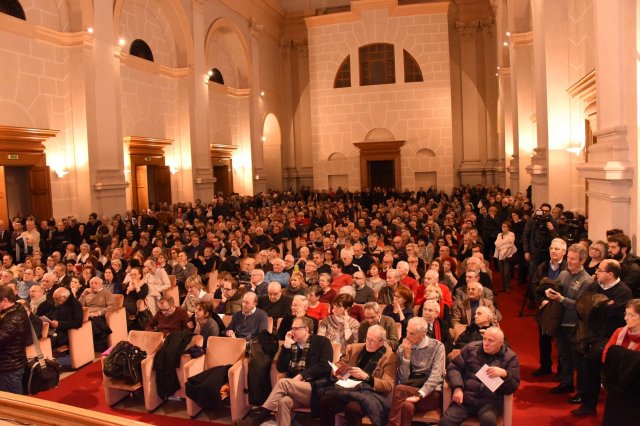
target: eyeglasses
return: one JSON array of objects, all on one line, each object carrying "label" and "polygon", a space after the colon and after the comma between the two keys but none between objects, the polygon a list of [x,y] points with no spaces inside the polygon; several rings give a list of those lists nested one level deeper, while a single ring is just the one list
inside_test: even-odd
[{"label": "eyeglasses", "polygon": [[293,326],[292,325],[291,330],[294,331],[302,329],[306,329],[308,327],[304,326]]},{"label": "eyeglasses", "polygon": [[224,288],[223,286],[222,290],[225,291],[231,291],[235,289],[231,288]]},{"label": "eyeglasses", "polygon": [[380,339],[366,338],[366,342],[368,343],[375,344],[383,342],[383,339]]}]

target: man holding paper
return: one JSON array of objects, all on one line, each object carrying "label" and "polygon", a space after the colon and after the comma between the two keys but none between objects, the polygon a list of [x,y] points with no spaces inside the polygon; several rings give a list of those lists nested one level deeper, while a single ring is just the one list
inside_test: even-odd
[{"label": "man holding paper", "polygon": [[516,354],[504,345],[504,333],[497,327],[490,327],[485,331],[482,342],[471,342],[463,348],[459,356],[449,363],[447,371],[447,379],[453,392],[452,401],[444,416],[439,422],[439,426],[449,426],[460,425],[463,421],[472,416],[477,417],[481,425],[496,425],[498,416],[503,412],[503,397],[516,391],[520,382],[520,371],[519,362]]}]

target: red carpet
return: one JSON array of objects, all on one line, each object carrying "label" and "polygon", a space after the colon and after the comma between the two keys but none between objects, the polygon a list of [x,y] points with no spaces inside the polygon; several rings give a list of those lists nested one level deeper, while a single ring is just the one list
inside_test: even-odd
[{"label": "red carpet", "polygon": [[[501,326],[510,345],[518,354],[521,367],[521,384],[514,398],[514,425],[569,425],[590,426],[601,425],[604,405],[598,404],[598,417],[577,418],[571,415],[570,411],[578,407],[565,402],[569,395],[551,395],[548,390],[558,384],[551,381],[549,376],[537,380],[531,376],[531,372],[539,367],[538,334],[535,320],[532,316],[518,317],[524,293],[524,286],[512,285],[513,291],[509,294],[499,293],[499,307],[503,315]],[[502,288],[499,276],[494,275],[494,289]],[[554,353],[554,370],[556,367],[556,357]],[[525,314],[534,312],[525,310]]]},{"label": "red carpet", "polygon": [[166,426],[173,426],[197,424],[204,425],[223,425],[217,423],[183,419],[172,417],[112,408],[106,404],[102,387],[102,381],[101,362],[96,362],[83,368],[66,378],[62,380],[58,388],[38,394],[38,398],[96,411],[155,425]]}]

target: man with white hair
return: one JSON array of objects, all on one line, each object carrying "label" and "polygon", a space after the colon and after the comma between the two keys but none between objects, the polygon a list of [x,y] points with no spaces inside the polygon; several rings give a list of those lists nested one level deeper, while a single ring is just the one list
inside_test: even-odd
[{"label": "man with white hair", "polygon": [[408,321],[407,334],[397,351],[398,359],[397,383],[394,388],[391,408],[387,425],[391,426],[410,425],[415,410],[428,411],[440,407],[442,403],[442,388],[445,371],[445,348],[442,343],[427,336],[428,325],[424,318],[414,317]]},{"label": "man with white hair", "polygon": [[245,291],[249,292],[253,292],[257,294],[259,299],[260,298],[267,296],[268,290],[268,284],[265,280],[265,274],[263,270],[255,268],[251,271],[249,276],[250,280],[245,286]]},{"label": "man with white hair", "polygon": [[112,331],[106,323],[106,313],[116,310],[116,303],[114,295],[109,291],[104,288],[102,279],[98,277],[94,277],[89,281],[89,286],[82,294],[79,299],[80,304],[84,307],[89,308],[89,318],[92,324],[93,341],[95,351],[99,352],[107,349],[107,337]]},{"label": "man with white hair", "polygon": [[342,248],[340,255],[340,259],[343,263],[342,272],[351,276],[357,271],[362,269],[358,266],[353,264],[353,251],[350,249]]},{"label": "man with white hair", "polygon": [[444,319],[440,317],[440,304],[435,300],[426,300],[423,306],[422,317],[426,321],[427,329],[427,336],[442,342],[445,348],[445,352],[448,354],[453,350],[453,339],[450,332],[450,324]]},{"label": "man with white hair", "polygon": [[500,312],[496,310],[492,302],[488,299],[482,297],[483,292],[483,288],[481,284],[476,282],[472,282],[467,285],[467,297],[463,301],[458,300],[453,304],[452,313],[452,326],[463,325],[468,325],[472,323],[475,316],[475,310],[480,306],[486,306],[490,308],[499,322],[502,318]]},{"label": "man with white hair", "polygon": [[401,274],[400,284],[408,288],[413,292],[414,298],[414,305],[417,306],[422,305],[425,299],[425,287],[417,282],[417,280],[409,276],[410,267],[408,262],[404,261],[398,261],[396,268]]},{"label": "man with white hair", "polygon": [[[459,425],[469,417],[477,417],[481,425],[496,425],[498,416],[502,414],[504,395],[513,394],[519,386],[520,380],[520,368],[517,355],[511,349],[504,345],[504,333],[497,327],[491,327],[485,331],[482,342],[472,342],[465,346],[458,357],[454,358],[447,368],[447,380],[453,392],[451,404],[439,422],[439,426],[450,426]],[[485,366],[489,366],[486,370],[486,374],[491,378],[500,378],[504,381],[494,392],[485,386],[477,375],[478,371]]]},{"label": "man with white hair", "polygon": [[70,291],[65,288],[57,288],[53,294],[53,299],[55,304],[50,319],[51,319],[50,326],[53,332],[52,341],[52,347],[55,348],[69,343],[68,336],[69,329],[77,329],[82,326],[83,318],[83,307],[75,297],[71,297]]},{"label": "man with white hair", "polygon": [[365,272],[369,270],[370,267],[373,263],[372,257],[363,250],[365,250],[364,246],[361,242],[357,242],[352,246],[353,252],[353,258],[352,263],[360,269],[360,270]]},{"label": "man with white hair", "polygon": [[289,273],[284,271],[285,265],[285,261],[279,258],[274,258],[271,262],[273,269],[274,270],[266,272],[264,280],[270,283],[271,282],[276,281],[280,283],[283,288],[287,288],[289,284],[290,277]]},{"label": "man with white hair", "polygon": [[[467,259],[464,271],[476,271],[478,274],[478,280],[485,288],[492,289],[492,283],[490,275],[487,273],[482,271],[482,265],[483,261],[476,256],[472,256]],[[466,285],[467,283],[465,274],[461,274],[455,289],[457,289]]]}]

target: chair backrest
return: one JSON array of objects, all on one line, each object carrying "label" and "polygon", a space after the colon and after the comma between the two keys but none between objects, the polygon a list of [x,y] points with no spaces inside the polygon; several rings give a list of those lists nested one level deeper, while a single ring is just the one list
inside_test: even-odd
[{"label": "chair backrest", "polygon": [[246,346],[246,340],[241,338],[233,338],[212,336],[208,338],[207,348],[207,352],[205,356],[204,368],[206,369],[222,365],[233,364],[244,357]]},{"label": "chair backrest", "polygon": [[42,327],[42,331],[41,338],[43,339],[48,337],[49,325],[49,323],[47,322],[43,322]]},{"label": "chair backrest", "polygon": [[115,294],[114,297],[115,302],[116,306],[116,309],[122,308],[124,303],[124,295],[120,294]]},{"label": "chair backrest", "polygon": [[148,355],[157,352],[162,345],[164,336],[162,332],[140,331],[133,330],[129,332],[128,341],[132,344],[147,352]]},{"label": "chair backrest", "polygon": [[89,308],[87,307],[83,307],[83,323],[89,321]]},{"label": "chair backrest", "polygon": [[332,362],[336,363],[337,362],[340,360],[342,354],[341,353],[341,344],[336,342],[332,342],[333,354],[333,358]]},{"label": "chair backrest", "polygon": [[171,287],[172,286],[176,286],[176,276],[174,275],[168,275]]},{"label": "chair backrest", "polygon": [[268,317],[267,327],[267,331],[270,333],[274,332],[273,331],[274,319],[273,317]]},{"label": "chair backrest", "polygon": [[221,302],[221,299],[212,299],[213,307],[215,310]]},{"label": "chair backrest", "polygon": [[232,315],[225,315],[222,317],[222,321],[226,328],[227,327],[228,327],[233,317]]},{"label": "chair backrest", "polygon": [[397,322],[396,323],[398,338],[401,339],[402,339],[402,324]]}]

